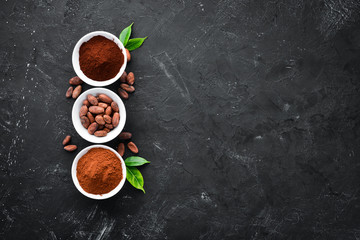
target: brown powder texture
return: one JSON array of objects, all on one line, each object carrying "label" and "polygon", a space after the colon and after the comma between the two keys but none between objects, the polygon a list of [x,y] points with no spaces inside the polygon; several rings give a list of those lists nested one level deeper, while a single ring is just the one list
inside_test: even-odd
[{"label": "brown powder texture", "polygon": [[104,194],[109,192],[117,187],[123,177],[122,174],[122,168],[120,159],[111,151],[107,149],[101,148],[92,148],[84,155],[80,158],[77,167],[77,178],[81,186],[86,192],[94,194]]},{"label": "brown powder texture", "polygon": [[103,81],[111,79],[115,77],[119,73],[120,69],[124,62],[124,57],[118,45],[113,41],[109,39],[102,36],[95,36],[88,41],[83,43],[80,47],[79,54],[79,58],[80,68],[84,74],[88,77],[93,80],[99,81]]}]

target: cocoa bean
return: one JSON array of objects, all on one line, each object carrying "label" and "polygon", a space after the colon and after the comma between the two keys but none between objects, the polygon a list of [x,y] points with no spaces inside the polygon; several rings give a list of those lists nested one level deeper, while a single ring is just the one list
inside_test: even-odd
[{"label": "cocoa bean", "polygon": [[125,83],[122,83],[121,82],[120,87],[126,91],[126,92],[131,93],[135,91],[135,88],[132,86]]},{"label": "cocoa bean", "polygon": [[102,129],[108,133],[111,131],[111,130],[105,127],[106,128]]},{"label": "cocoa bean", "polygon": [[113,115],[112,120],[112,124],[114,127],[118,126],[120,118],[120,116],[118,112],[115,112]]},{"label": "cocoa bean", "polygon": [[107,132],[103,130],[99,130],[101,131],[97,131],[93,134],[98,137],[103,137],[107,135]]},{"label": "cocoa bean", "polygon": [[94,122],[90,124],[88,128],[88,133],[92,135],[93,135],[96,130],[97,130],[98,126],[99,125],[95,122]]},{"label": "cocoa bean", "polygon": [[104,129],[104,125],[99,125],[97,130],[103,130]]},{"label": "cocoa bean", "polygon": [[71,136],[69,135],[67,135],[64,139],[62,143],[63,145],[67,145],[70,141],[71,140]]},{"label": "cocoa bean", "polygon": [[128,63],[131,59],[131,55],[129,50],[127,48],[126,51],[127,61]]},{"label": "cocoa bean", "polygon": [[105,124],[105,128],[107,128],[111,130],[115,127],[111,124]]},{"label": "cocoa bean", "polygon": [[95,118],[95,121],[100,125],[104,125],[105,123],[105,121],[103,117],[99,115],[98,114]]},{"label": "cocoa bean", "polygon": [[134,154],[138,153],[138,149],[136,145],[134,144],[136,143],[130,142],[127,144],[128,149],[129,148],[131,152],[136,153]]},{"label": "cocoa bean", "polygon": [[87,116],[90,121],[90,123],[91,123],[95,122],[95,118],[93,116],[89,111],[87,114]]},{"label": "cocoa bean", "polygon": [[106,123],[111,124],[112,120],[112,118],[108,115],[104,115],[103,118]]},{"label": "cocoa bean", "polygon": [[121,132],[119,136],[120,140],[128,140],[132,138],[132,134],[129,132]]},{"label": "cocoa bean", "polygon": [[89,111],[94,114],[99,114],[104,113],[104,108],[97,106],[90,106]]},{"label": "cocoa bean", "polygon": [[90,94],[87,95],[87,100],[89,101],[91,105],[96,106],[98,105],[98,101],[96,97]]},{"label": "cocoa bean", "polygon": [[83,127],[87,129],[89,127],[90,123],[90,122],[89,118],[85,116],[82,116],[80,117],[81,123],[83,126]]},{"label": "cocoa bean", "polygon": [[83,83],[83,81],[77,76],[72,78],[69,80],[69,83],[72,85],[78,85]]},{"label": "cocoa bean", "polygon": [[119,112],[119,108],[117,103],[113,101],[111,104],[111,107],[114,112]]},{"label": "cocoa bean", "polygon": [[113,100],[105,94],[99,94],[99,96],[98,96],[100,100],[101,101],[107,103],[111,103]]},{"label": "cocoa bean", "polygon": [[75,145],[68,145],[64,147],[65,150],[69,152],[75,151],[77,148],[77,146]]},{"label": "cocoa bean", "polygon": [[117,152],[121,155],[119,156],[123,156],[125,152],[125,147],[124,143],[120,143],[117,148]]},{"label": "cocoa bean", "polygon": [[72,96],[73,91],[73,87],[71,85],[66,92],[66,97],[69,98]]},{"label": "cocoa bean", "polygon": [[83,105],[80,109],[80,116],[85,116],[86,115],[88,111],[88,107],[85,105]]},{"label": "cocoa bean", "polygon": [[76,99],[80,94],[82,89],[81,85],[79,85],[73,90],[72,97],[74,99]]},{"label": "cocoa bean", "polygon": [[127,75],[128,74],[124,71],[121,77],[120,78],[120,82],[125,83],[126,81]]},{"label": "cocoa bean", "polygon": [[104,108],[105,110],[108,106],[108,104],[100,102],[99,104],[98,102],[98,106]]},{"label": "cocoa bean", "polygon": [[110,116],[112,112],[112,110],[111,106],[108,106],[105,111],[105,115],[109,115]]},{"label": "cocoa bean", "polygon": [[126,81],[129,85],[133,85],[135,80],[134,74],[135,73],[131,72],[127,75]]},{"label": "cocoa bean", "polygon": [[128,99],[129,97],[128,93],[124,90],[120,88],[119,87],[118,92],[119,94],[122,99]]},{"label": "cocoa bean", "polygon": [[88,100],[86,98],[83,102],[83,105],[87,105],[85,106],[90,107],[90,104]]}]

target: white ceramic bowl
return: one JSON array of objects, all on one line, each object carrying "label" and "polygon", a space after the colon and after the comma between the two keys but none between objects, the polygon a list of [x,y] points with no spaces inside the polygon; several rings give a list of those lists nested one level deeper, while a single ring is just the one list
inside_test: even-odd
[{"label": "white ceramic bowl", "polygon": [[[126,179],[126,168],[125,163],[121,156],[113,149],[107,146],[103,145],[92,145],[80,151],[75,158],[72,165],[71,173],[73,182],[76,187],[81,193],[87,197],[98,200],[106,199],[111,197],[118,193],[120,191],[124,184]],[[97,194],[92,194],[85,191],[83,189],[80,185],[78,180],[77,177],[76,171],[78,162],[81,157],[88,152],[88,151],[93,148],[104,148],[109,150],[116,154],[116,156],[120,159],[122,168],[122,175],[123,177],[118,185],[118,186],[108,193],[102,194],[103,195]]]},{"label": "white ceramic bowl", "polygon": [[[125,48],[119,39],[114,35],[110,33],[103,31],[95,31],[90,33],[89,33],[82,37],[77,43],[74,48],[72,56],[72,62],[74,70],[79,78],[81,79],[88,84],[92,86],[96,86],[99,87],[103,86],[107,86],[113,83],[119,79],[125,70],[127,63],[127,59],[126,52]],[[96,79],[91,79],[86,76],[82,71],[80,68],[79,59],[79,51],[80,47],[83,43],[89,41],[92,37],[96,37],[94,36],[102,36],[107,38],[113,41],[118,45],[121,50],[124,57],[124,62],[119,72],[114,78],[104,81],[96,81]]]},{"label": "white ceramic bowl", "polygon": [[[126,119],[126,113],[125,106],[120,97],[112,91],[104,88],[93,88],[84,92],[78,97],[74,103],[72,110],[72,121],[75,129],[80,136],[84,139],[90,142],[95,143],[103,143],[108,142],[112,140],[120,134],[123,129],[125,125]],[[106,136],[102,137],[98,137],[94,135],[89,134],[87,129],[82,126],[79,113],[84,100],[87,99],[87,94],[91,94],[95,96],[102,93],[105,94],[118,104],[119,110],[120,120],[118,126],[111,130]]]}]

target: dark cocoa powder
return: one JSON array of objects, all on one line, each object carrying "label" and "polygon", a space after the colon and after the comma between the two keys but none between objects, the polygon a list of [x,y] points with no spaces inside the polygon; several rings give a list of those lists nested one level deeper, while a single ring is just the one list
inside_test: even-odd
[{"label": "dark cocoa powder", "polygon": [[118,45],[113,41],[109,39],[102,36],[95,36],[88,41],[84,43],[80,46],[79,54],[79,58],[80,68],[84,74],[88,77],[93,80],[100,81],[104,81],[113,78],[118,74],[121,67],[124,63],[124,57]]}]

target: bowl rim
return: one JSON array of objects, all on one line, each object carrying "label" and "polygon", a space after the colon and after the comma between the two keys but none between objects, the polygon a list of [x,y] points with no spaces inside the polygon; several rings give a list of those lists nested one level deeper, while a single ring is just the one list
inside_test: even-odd
[{"label": "bowl rim", "polygon": [[[85,140],[92,143],[105,143],[110,141],[116,138],[121,132],[124,128],[126,123],[126,109],[124,104],[120,97],[114,92],[106,88],[91,88],[82,93],[75,101],[72,108],[72,122],[75,129],[78,134]],[[76,111],[76,105],[82,105],[83,100],[88,99],[85,97],[89,94],[93,95],[99,93],[103,93],[109,95],[113,95],[117,97],[110,97],[118,104],[119,108],[119,114],[121,109],[125,110],[120,114],[120,120],[119,125],[112,130],[111,133],[111,137],[108,135],[104,137],[98,137],[89,134],[85,128],[80,124],[74,124],[80,119],[79,112]]]},{"label": "bowl rim", "polygon": [[[101,87],[110,85],[118,80],[121,76],[125,70],[127,65],[127,57],[125,48],[121,41],[114,35],[108,32],[104,31],[94,31],[89,33],[88,33],[81,38],[80,39],[76,44],[73,50],[72,55],[72,63],[74,70],[78,77],[84,81],[86,83],[92,86]],[[79,53],[78,53],[81,45],[95,36],[99,36],[99,35],[107,38],[115,42],[119,47],[122,53],[124,58],[124,62],[120,69],[118,73],[115,77],[105,81],[97,81],[90,78],[85,75],[80,68],[79,61]]]},{"label": "bowl rim", "polygon": [[[72,164],[71,171],[72,179],[74,184],[78,191],[82,193],[85,196],[92,199],[98,200],[102,200],[107,199],[114,196],[115,195],[121,190],[125,183],[126,179],[126,167],[125,163],[123,159],[118,152],[108,146],[100,144],[94,144],[96,145],[91,145],[81,150],[75,157]],[[99,194],[92,194],[85,191],[81,186],[77,178],[77,174],[76,173],[77,169],[77,165],[81,157],[87,153],[91,148],[102,148],[107,149],[113,152],[120,160],[122,168],[122,174],[123,176],[119,183],[114,189],[107,193],[101,195]]]}]

